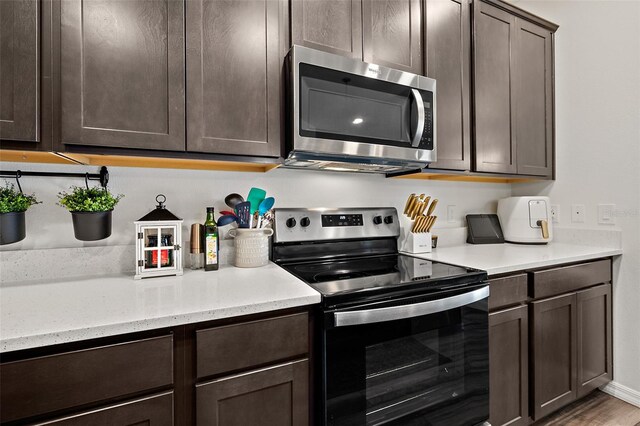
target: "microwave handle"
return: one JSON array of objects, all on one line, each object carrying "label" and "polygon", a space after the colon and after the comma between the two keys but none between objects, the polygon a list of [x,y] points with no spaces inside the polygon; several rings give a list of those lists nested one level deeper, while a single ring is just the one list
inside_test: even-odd
[{"label": "microwave handle", "polygon": [[334,312],[334,319],[335,327],[361,325],[410,318],[437,313],[461,307],[478,301],[488,297],[490,293],[488,285],[478,289],[446,298],[427,301],[414,304],[388,307],[375,309],[338,312]]},{"label": "microwave handle", "polygon": [[418,148],[424,131],[425,119],[425,112],[423,99],[418,89],[412,88],[411,91],[413,97],[416,103],[418,115],[418,120],[417,124],[412,140],[412,147]]}]

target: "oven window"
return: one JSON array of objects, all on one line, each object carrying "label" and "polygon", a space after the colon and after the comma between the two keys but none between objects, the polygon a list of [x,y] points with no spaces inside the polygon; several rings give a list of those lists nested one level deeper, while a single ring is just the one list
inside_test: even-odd
[{"label": "oven window", "polygon": [[417,116],[412,104],[412,97],[408,87],[361,76],[346,73],[306,64],[300,64],[300,135],[309,137],[355,141],[407,147],[411,146],[411,131],[412,115]]},{"label": "oven window", "polygon": [[486,299],[468,306],[436,314],[410,319],[364,325],[334,328],[326,331],[326,425],[468,425],[488,419],[488,379],[487,304]]}]

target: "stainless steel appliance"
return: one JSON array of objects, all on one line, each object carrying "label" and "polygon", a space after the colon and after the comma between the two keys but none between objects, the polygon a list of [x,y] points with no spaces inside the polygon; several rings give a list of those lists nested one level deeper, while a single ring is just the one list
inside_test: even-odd
[{"label": "stainless steel appliance", "polygon": [[300,168],[384,173],[420,169],[436,159],[436,81],[429,78],[299,46],[293,46],[287,58],[289,95],[288,100],[289,128],[287,134],[287,152],[284,166]]},{"label": "stainless steel appliance", "polygon": [[393,208],[358,208],[354,209],[276,209],[272,259],[285,269],[310,285],[323,295],[316,317],[316,416],[316,425],[443,425],[450,426],[483,424],[489,417],[488,309],[489,289],[485,272],[399,254],[395,246],[399,231],[397,211]]}]

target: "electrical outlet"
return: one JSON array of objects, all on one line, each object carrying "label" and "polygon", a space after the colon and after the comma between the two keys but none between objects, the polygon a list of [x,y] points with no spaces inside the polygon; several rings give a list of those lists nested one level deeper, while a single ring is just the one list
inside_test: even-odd
[{"label": "electrical outlet", "polygon": [[447,222],[451,223],[456,221],[455,216],[455,205],[448,205],[447,208]]},{"label": "electrical outlet", "polygon": [[560,222],[560,209],[559,205],[555,204],[557,205],[551,205],[551,211],[552,223],[556,224]]},{"label": "electrical outlet", "polygon": [[615,208],[615,204],[598,204],[598,224],[611,225],[615,225],[615,218],[614,214]]},{"label": "electrical outlet", "polygon": [[572,211],[571,212],[571,222],[576,223],[583,223],[587,220],[586,219],[585,205],[581,204],[573,204],[571,207]]}]

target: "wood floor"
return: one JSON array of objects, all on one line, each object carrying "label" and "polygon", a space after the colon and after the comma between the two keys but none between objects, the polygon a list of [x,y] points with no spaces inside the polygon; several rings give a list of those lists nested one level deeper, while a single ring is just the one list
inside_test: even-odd
[{"label": "wood floor", "polygon": [[574,403],[568,406],[556,413],[535,423],[534,426],[640,426],[640,408],[622,401],[600,391],[595,392],[581,400]]}]

